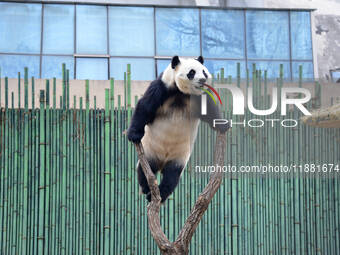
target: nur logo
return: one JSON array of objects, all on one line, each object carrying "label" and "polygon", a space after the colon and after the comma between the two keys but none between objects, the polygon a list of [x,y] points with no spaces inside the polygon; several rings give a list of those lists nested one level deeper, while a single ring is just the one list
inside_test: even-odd
[{"label": "nur logo", "polygon": [[[250,112],[256,115],[262,116],[269,115],[275,112],[278,106],[278,88],[273,86],[271,96],[272,96],[271,105],[270,109],[264,110],[259,110],[254,107],[253,98],[253,90],[250,86],[247,90],[247,96],[246,101],[242,89],[234,85],[228,85],[221,85],[217,88],[227,89],[231,92],[233,101],[233,115],[244,115],[245,107],[245,102],[247,102],[247,105]],[[311,98],[311,94],[309,90],[299,87],[289,87],[285,88],[281,88],[280,98],[281,100],[281,115],[285,116],[287,112],[287,105],[294,105],[305,115],[311,115],[311,113],[307,110],[303,104],[308,102]],[[210,91],[206,89],[201,88],[206,94],[201,95],[201,114],[206,116],[207,112],[207,95],[209,95],[216,104],[216,100]],[[206,84],[203,84],[207,87],[216,95],[221,105],[222,103],[220,96],[214,88]],[[302,95],[298,98],[293,98],[289,97],[289,94],[298,94]]]}]

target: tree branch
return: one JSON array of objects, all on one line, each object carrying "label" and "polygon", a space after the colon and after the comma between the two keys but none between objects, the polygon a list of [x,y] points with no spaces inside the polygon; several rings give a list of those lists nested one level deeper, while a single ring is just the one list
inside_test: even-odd
[{"label": "tree branch", "polygon": [[[141,143],[135,145],[139,160],[151,191],[151,201],[147,207],[149,228],[154,239],[163,254],[170,255],[170,254],[185,255],[189,253],[189,245],[193,235],[201,219],[208,207],[210,202],[222,183],[223,173],[221,172],[217,172],[211,173],[210,178],[208,183],[198,198],[175,242],[171,243],[165,235],[161,227],[159,214],[161,203],[161,198],[156,178],[151,169],[145,157],[143,147]],[[218,130],[216,138],[215,151],[215,156],[214,160],[216,165],[223,166],[224,164],[224,156],[226,141],[225,133],[220,133]]]}]

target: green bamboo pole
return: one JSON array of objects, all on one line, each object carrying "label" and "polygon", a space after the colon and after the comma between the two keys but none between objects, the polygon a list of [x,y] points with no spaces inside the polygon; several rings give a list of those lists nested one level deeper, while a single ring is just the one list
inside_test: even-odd
[{"label": "green bamboo pole", "polygon": [[5,120],[4,127],[5,125],[4,132],[4,156],[5,160],[4,177],[4,189],[3,187],[4,192],[4,196],[3,201],[4,201],[3,208],[3,218],[4,216],[3,229],[4,233],[3,240],[3,250],[5,254],[8,250],[8,232],[9,234],[8,226],[9,216],[8,218],[9,198],[9,166],[10,162],[9,157],[10,150],[9,152],[10,140],[10,131],[9,127],[10,125],[11,115],[8,110],[8,80],[6,76],[5,79],[5,101],[4,122]]},{"label": "green bamboo pole", "polygon": [[30,134],[29,144],[31,144],[31,147],[29,151],[30,164],[29,165],[30,168],[29,183],[29,211],[28,215],[29,219],[28,229],[29,233],[28,236],[29,244],[28,249],[30,254],[34,253],[35,236],[34,238],[35,222],[35,206],[36,202],[35,187],[36,186],[34,180],[36,173],[37,168],[36,164],[37,138],[36,140],[37,120],[38,110],[35,110],[35,81],[33,77],[31,78],[32,90],[32,114]]},{"label": "green bamboo pole", "polygon": [[[10,203],[9,214],[11,218],[10,220],[9,229],[10,233],[9,234],[9,246],[10,244],[9,250],[12,254],[16,252],[16,244],[17,226],[18,224],[16,215],[18,202],[17,199],[17,177],[16,172],[10,171],[9,175],[10,179]],[[19,132],[14,132],[17,131],[13,127],[14,125],[18,125],[19,119],[18,113],[14,111],[15,106],[14,99],[14,92],[11,92],[11,98],[12,120],[12,126],[11,131],[12,135],[11,140],[11,146],[12,150],[11,154],[12,168],[18,170],[18,152],[19,148],[18,146]]]},{"label": "green bamboo pole", "polygon": [[28,178],[29,172],[28,157],[29,151],[28,153],[29,145],[28,140],[29,132],[29,125],[28,120],[29,122],[28,99],[28,68],[24,68],[24,105],[25,109],[24,116],[24,131],[23,129],[24,137],[24,157],[23,162],[24,160],[23,179],[23,195],[22,222],[23,222],[21,231],[22,235],[22,241],[21,252],[22,254],[26,254],[28,253],[27,244],[28,232],[27,225],[28,203]]},{"label": "green bamboo pole", "polygon": [[2,81],[1,70],[1,66],[0,68],[0,108],[2,108]]},{"label": "green bamboo pole", "polygon": [[66,118],[65,124],[66,132],[66,153],[67,157],[66,162],[66,186],[68,191],[66,194],[65,206],[66,210],[65,225],[65,232],[67,233],[65,236],[65,253],[68,254],[73,251],[72,250],[70,242],[71,240],[71,228],[72,230],[71,219],[72,210],[71,207],[72,201],[71,184],[70,186],[72,173],[71,166],[72,159],[71,148],[71,141],[70,120],[71,118],[69,108],[69,71],[70,70],[66,69],[65,95],[66,96],[65,100],[66,108],[65,112]]},{"label": "green bamboo pole", "polygon": [[[115,137],[115,128],[116,120],[115,116],[114,91],[114,80],[112,77],[110,80],[110,132],[109,141],[110,155],[109,164],[111,172],[111,178],[112,182],[110,187],[109,196],[109,201],[117,201],[116,182],[117,182],[116,173],[117,172],[115,158],[116,160],[116,149],[117,145]],[[110,203],[110,215],[109,222],[111,230],[110,229],[111,235],[109,240],[110,246],[109,254],[115,254],[115,249],[118,231],[116,222],[117,218],[117,203]]]},{"label": "green bamboo pole", "polygon": [[18,109],[22,108],[21,107],[21,76],[19,71],[18,73]]},{"label": "green bamboo pole", "polygon": [[70,103],[69,104],[70,96],[70,88],[69,75],[69,71],[67,68],[66,73],[66,108],[69,109]]},{"label": "green bamboo pole", "polygon": [[5,77],[5,110],[7,113],[8,109],[8,77]]},{"label": "green bamboo pole", "polygon": [[[98,144],[98,119],[100,115],[98,113],[96,103],[96,97],[94,97],[94,105],[92,118],[89,125],[91,125],[89,127],[93,131],[89,133],[91,141],[88,141],[91,143],[89,143],[92,148],[89,155],[90,155],[90,160],[89,164],[94,168],[92,169],[97,169],[98,163],[98,155],[97,150],[99,145]],[[92,192],[97,199],[94,201],[96,206],[96,209],[92,215],[92,219],[91,220],[94,227],[95,231],[92,232],[92,236],[96,236],[95,235],[100,229],[98,215],[100,210],[99,209],[101,199],[100,194],[101,194],[98,190],[99,186],[100,176],[98,178],[98,175],[94,174],[92,178],[91,184]],[[96,246],[95,243],[94,246]]]},{"label": "green bamboo pole", "polygon": [[58,188],[58,177],[59,170],[58,165],[59,167],[58,160],[59,156],[57,148],[59,138],[58,137],[58,111],[56,108],[56,78],[53,78],[52,101],[52,109],[48,112],[50,112],[51,125],[50,130],[51,134],[50,138],[51,158],[51,178],[50,183],[51,205],[50,210],[51,214],[50,225],[50,241],[48,250],[48,254],[55,254],[58,248],[57,245],[57,218],[59,205]]},{"label": "green bamboo pole", "polygon": [[80,164],[79,169],[80,167],[79,176],[79,192],[80,196],[79,203],[79,214],[78,214],[80,219],[79,222],[79,229],[80,235],[78,249],[79,249],[79,253],[82,254],[86,252],[85,247],[86,243],[85,236],[86,235],[85,228],[85,210],[86,210],[84,206],[85,204],[85,193],[84,189],[85,183],[85,164],[84,155],[85,157],[84,150],[84,137],[83,130],[85,127],[85,122],[83,106],[83,99],[84,98],[80,97],[80,106],[79,110],[80,116],[79,118],[80,122],[80,126],[79,143],[80,147],[79,150]]},{"label": "green bamboo pole", "polygon": [[44,247],[46,238],[45,235],[45,217],[46,219],[45,210],[45,205],[46,201],[45,192],[44,192],[46,187],[45,170],[46,166],[45,161],[45,150],[46,140],[45,127],[44,129],[45,123],[45,91],[40,89],[40,101],[39,124],[39,169],[38,171],[39,181],[37,186],[38,190],[37,195],[38,193],[38,213],[36,214],[37,230],[37,252],[40,254],[44,252]]},{"label": "green bamboo pole", "polygon": [[[132,171],[133,165],[129,159],[130,157],[131,159],[132,149],[132,144],[128,143],[126,148],[127,150],[127,156],[128,158],[126,167],[127,171],[127,201],[126,199],[127,205],[127,216],[131,223],[132,221],[132,214],[131,216],[132,208],[132,201],[131,197],[132,189]],[[127,71],[126,75],[127,79],[127,109],[126,107],[127,113],[127,117],[125,125],[125,129],[127,129],[130,123],[131,118],[132,116],[131,99],[131,66],[129,63],[127,66]],[[127,245],[131,248],[133,240],[132,235],[132,225],[131,225],[127,227]],[[127,246],[126,249],[128,248]]]},{"label": "green bamboo pole", "polygon": [[78,249],[78,238],[80,237],[79,230],[79,219],[78,215],[79,207],[78,208],[80,198],[78,190],[79,190],[78,186],[79,170],[79,147],[78,130],[79,112],[77,109],[77,98],[74,94],[73,101],[73,140],[72,145],[73,143],[73,229],[72,248],[75,253],[78,254],[79,250]]},{"label": "green bamboo pole", "polygon": [[35,108],[35,81],[33,76],[31,79],[31,85],[32,85],[31,90],[32,100],[31,98],[32,102],[32,112]]},{"label": "green bamboo pole", "polygon": [[69,70],[66,70],[65,94],[66,96],[65,100],[66,104],[66,108],[65,112],[66,118],[65,125],[66,131],[66,139],[65,143],[66,149],[66,186],[68,190],[66,194],[65,207],[66,207],[65,228],[66,233],[65,238],[65,253],[69,254],[72,250],[70,242],[71,240],[71,231],[72,227],[71,223],[71,219],[72,209],[71,211],[72,198],[70,186],[72,173],[71,166],[72,159],[71,146],[71,136],[70,123],[71,121],[69,97]]},{"label": "green bamboo pole", "polygon": [[66,68],[65,64],[62,64],[62,95],[60,98],[60,106],[61,110],[60,123],[60,143],[61,153],[60,157],[61,177],[60,179],[61,183],[61,192],[60,197],[61,195],[60,215],[61,219],[59,231],[59,238],[60,242],[59,251],[60,254],[66,254],[66,242],[68,234],[66,230],[67,204],[66,206],[67,194],[67,161],[66,142],[67,144],[66,125],[67,116],[66,109]]},{"label": "green bamboo pole", "polygon": [[23,133],[24,127],[24,109],[21,109],[21,102],[20,105],[18,112],[18,126],[19,130],[18,135],[18,141],[17,139],[18,145],[18,154],[17,161],[18,167],[16,175],[17,180],[16,181],[17,185],[16,186],[17,206],[16,219],[17,223],[16,234],[16,241],[15,239],[16,247],[16,252],[18,253],[21,251],[22,247],[22,243],[21,241],[23,236],[22,227],[23,223],[22,219],[23,209],[23,188],[24,160],[24,150],[23,146],[24,142],[24,131]]},{"label": "green bamboo pole", "polygon": [[[74,138],[76,134],[74,121],[76,117],[76,96],[73,96],[73,106],[71,106],[71,97],[69,104],[70,109],[69,114],[69,121],[68,125],[69,131],[69,153],[70,157],[69,164],[69,181],[70,191],[69,206],[70,210],[69,217],[69,225],[70,233],[68,242],[69,250],[70,251],[75,253],[75,243],[76,221],[75,223],[76,215],[76,193],[75,189],[76,185],[75,184],[76,168],[75,145],[75,140]],[[68,94],[70,97],[69,93]]]},{"label": "green bamboo pole", "polygon": [[110,208],[110,202],[111,180],[111,173],[112,175],[110,164],[110,122],[111,124],[110,115],[110,90],[105,88],[105,119],[104,123],[105,127],[105,169],[104,192],[105,190],[104,196],[105,200],[104,209],[104,235],[103,241],[104,239],[103,250],[104,254],[109,254],[111,249],[110,246],[111,231],[110,216],[111,213]]},{"label": "green bamboo pole", "polygon": [[[117,134],[116,132],[118,146],[117,155],[121,153],[119,152],[122,152],[122,138],[120,134],[121,134],[122,130],[121,126],[122,120],[121,95],[118,95],[118,99],[117,118]],[[121,213],[118,213],[117,225],[119,225],[118,229],[122,230],[122,219],[123,215],[122,204],[122,199],[118,199],[118,211]],[[123,239],[120,235],[117,235],[117,237],[115,253],[122,253]],[[118,175],[117,182],[117,190],[122,190],[122,183],[123,185],[122,178],[122,173],[121,171],[117,171],[117,177]],[[117,169],[122,169],[122,168],[121,161],[122,163],[121,157],[117,157]]]},{"label": "green bamboo pole", "polygon": [[1,97],[2,99],[1,93],[2,95],[1,72],[1,67],[0,70],[0,130],[0,138],[1,136],[0,143],[0,164],[1,162],[0,169],[0,251],[4,253],[4,246],[3,248],[4,240],[4,210],[5,212],[4,206],[5,202],[4,195],[5,191],[4,187],[5,181],[4,177],[5,167],[5,159],[4,155],[5,145],[5,135],[4,131],[5,127],[5,112],[3,111]]},{"label": "green bamboo pole", "polygon": [[92,244],[90,240],[91,230],[89,227],[91,223],[90,220],[91,213],[90,198],[91,197],[90,190],[90,175],[89,173],[90,169],[89,150],[90,146],[89,135],[89,127],[90,123],[89,114],[89,80],[86,80],[85,87],[85,94],[86,98],[85,99],[85,108],[86,106],[85,115],[85,145],[84,149],[85,153],[85,166],[84,170],[85,190],[85,202],[85,229],[85,234],[84,232],[85,238],[85,244],[84,242],[85,247],[86,247],[84,252],[87,253],[92,254]]},{"label": "green bamboo pole", "polygon": [[44,168],[45,174],[45,189],[44,187],[45,195],[45,206],[44,213],[45,217],[44,224],[44,245],[45,243],[44,251],[47,255],[49,252],[49,248],[51,244],[51,216],[52,212],[51,210],[52,202],[51,183],[52,185],[51,178],[51,164],[50,160],[51,156],[51,138],[50,107],[50,87],[49,80],[46,80],[46,85],[45,89],[46,93],[46,97],[45,124],[46,135],[44,143],[45,143],[45,170]]}]

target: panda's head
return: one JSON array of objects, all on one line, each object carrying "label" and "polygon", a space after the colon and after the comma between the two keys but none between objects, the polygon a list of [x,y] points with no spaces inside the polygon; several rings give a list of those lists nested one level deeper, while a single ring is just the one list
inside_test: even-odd
[{"label": "panda's head", "polygon": [[198,95],[203,94],[201,89],[207,80],[211,78],[211,75],[205,66],[203,65],[204,61],[202,56],[200,56],[196,59],[190,58],[179,58],[178,56],[174,56],[172,59],[170,64],[163,73],[162,80],[169,86],[176,84],[177,87],[182,93]]}]

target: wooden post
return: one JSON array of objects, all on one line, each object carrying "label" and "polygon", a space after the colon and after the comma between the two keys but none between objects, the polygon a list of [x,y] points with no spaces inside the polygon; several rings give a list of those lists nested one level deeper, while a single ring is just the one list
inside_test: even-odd
[{"label": "wooden post", "polygon": [[[213,197],[221,185],[223,176],[223,172],[217,172],[211,173],[209,182],[199,196],[190,214],[186,220],[175,242],[170,242],[164,233],[161,227],[159,214],[161,203],[160,193],[155,175],[153,174],[149,165],[145,157],[143,147],[141,143],[135,144],[135,145],[138,156],[149,186],[151,191],[151,195],[152,199],[147,208],[148,221],[150,230],[152,235],[163,255],[185,255],[189,253],[189,245],[193,235],[203,215],[207,209]],[[226,138],[225,133],[218,132],[216,137],[215,152],[215,156],[214,160],[216,165],[224,166],[224,152],[226,144]]]}]

